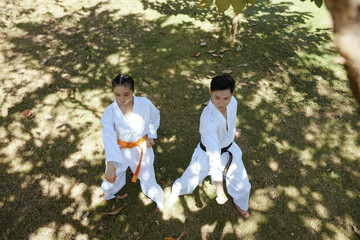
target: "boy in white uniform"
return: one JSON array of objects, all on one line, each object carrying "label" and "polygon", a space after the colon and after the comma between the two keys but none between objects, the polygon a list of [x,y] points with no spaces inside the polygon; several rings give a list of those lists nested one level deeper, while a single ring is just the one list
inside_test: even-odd
[{"label": "boy in white uniform", "polygon": [[210,175],[212,183],[215,185],[217,197],[216,200],[219,204],[223,204],[228,200],[223,187],[223,178],[225,178],[228,193],[232,197],[237,210],[246,218],[249,216],[248,205],[251,186],[248,179],[247,173],[242,161],[242,152],[238,145],[233,141],[235,137],[240,137],[240,130],[236,128],[237,100],[233,97],[235,82],[229,74],[213,77],[210,88],[211,98],[208,105],[204,109],[200,118],[200,127],[201,141],[198,145],[193,154],[190,164],[181,177],[174,182],[169,201],[170,205],[176,202],[179,195],[190,194],[203,181],[206,176]]},{"label": "boy in white uniform", "polygon": [[137,178],[139,178],[142,191],[157,204],[157,210],[163,208],[163,190],[156,182],[154,169],[153,165],[154,161],[154,153],[152,147],[154,143],[153,139],[157,137],[157,132],[160,122],[160,112],[147,98],[134,96],[134,80],[128,75],[118,75],[112,82],[115,99],[113,103],[107,107],[102,117],[101,122],[103,126],[103,138],[106,160],[106,170],[104,179],[101,186],[104,191],[106,201],[107,200],[114,198],[116,193],[125,185],[126,179],[125,174],[128,166],[134,174],[132,182],[136,182]]}]

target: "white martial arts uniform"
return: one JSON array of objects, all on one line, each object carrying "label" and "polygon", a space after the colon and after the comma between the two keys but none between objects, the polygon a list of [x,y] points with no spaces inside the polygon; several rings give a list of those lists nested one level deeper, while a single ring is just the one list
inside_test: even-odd
[{"label": "white martial arts uniform", "polygon": [[[136,142],[145,135],[151,138],[157,138],[157,131],[160,121],[160,111],[153,105],[151,101],[144,97],[138,97],[134,96],[133,110],[128,120],[126,119],[116,101],[107,107],[102,117],[101,122],[103,126],[103,139],[105,151],[106,162],[113,161],[116,169],[116,179],[114,183],[109,183],[105,178],[101,186],[104,191],[106,200],[114,198],[116,193],[125,185],[126,179],[125,174],[128,166],[134,174],[139,162],[141,151],[140,147],[128,148],[121,149],[117,143],[117,139],[127,142]],[[154,169],[153,165],[154,161],[154,154],[153,149],[146,146],[146,142],[142,142],[141,146],[143,150],[143,154],[140,171],[138,178],[140,182],[142,190],[149,198],[156,202],[159,209],[163,209],[163,190],[156,182]]]},{"label": "white martial arts uniform", "polygon": [[170,204],[174,203],[179,195],[192,193],[195,188],[203,181],[206,176],[210,175],[212,182],[217,181],[222,181],[223,177],[222,173],[229,159],[229,153],[226,152],[221,155],[221,148],[224,148],[232,144],[228,150],[233,154],[233,159],[225,178],[227,190],[229,194],[237,205],[243,210],[247,210],[251,186],[248,179],[247,173],[242,161],[242,152],[238,145],[233,141],[235,137],[236,127],[237,101],[233,96],[227,107],[227,120],[228,130],[226,130],[226,121],[222,114],[210,100],[208,105],[204,109],[200,118],[200,126],[201,142],[206,148],[206,152],[202,150],[199,143],[195,150],[189,165],[181,177],[174,182],[169,200]]}]

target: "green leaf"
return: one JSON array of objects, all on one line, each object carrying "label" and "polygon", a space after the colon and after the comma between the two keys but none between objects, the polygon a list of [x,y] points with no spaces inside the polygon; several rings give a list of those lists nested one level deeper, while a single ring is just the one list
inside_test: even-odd
[{"label": "green leaf", "polygon": [[197,6],[197,8],[202,9],[209,7],[213,2],[213,0],[202,0]]},{"label": "green leaf", "polygon": [[216,4],[218,8],[218,12],[221,13],[227,10],[230,6],[230,0],[216,0]]},{"label": "green leaf", "polygon": [[240,13],[241,12],[242,12],[246,5],[245,1],[243,0],[230,0],[230,2],[232,6],[233,7],[236,14]]},{"label": "green leaf", "polygon": [[315,0],[315,4],[318,5],[316,6],[320,8],[322,6],[323,2],[323,0]]}]

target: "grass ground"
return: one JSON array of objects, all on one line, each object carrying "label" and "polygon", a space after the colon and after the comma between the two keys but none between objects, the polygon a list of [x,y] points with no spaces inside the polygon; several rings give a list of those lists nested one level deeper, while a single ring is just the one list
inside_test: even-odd
[{"label": "grass ground", "polygon": [[[347,86],[346,75],[332,41],[331,21],[325,8],[318,9],[310,2],[273,0],[270,5],[264,1],[244,11],[241,17],[235,46],[217,56],[211,56],[228,47],[227,41],[232,12],[218,18],[214,8],[199,10],[195,8],[197,1],[136,0],[132,1],[13,0],[0,3],[0,104],[1,108],[0,147],[0,218],[0,239],[163,239],[167,237],[178,237],[184,230],[188,233],[182,239],[357,239],[354,227],[360,228],[360,149],[360,112]],[[104,109],[113,101],[109,81],[119,73],[130,73],[136,81],[136,94],[149,97],[161,112],[161,122],[155,147],[155,168],[158,180],[168,197],[171,184],[184,171],[199,140],[198,127],[201,110],[208,99],[209,79],[223,70],[231,70],[237,84],[235,95],[238,100],[238,125],[242,130],[242,137],[237,142],[244,152],[243,158],[252,186],[250,205],[251,216],[246,220],[241,217],[230,202],[222,206],[216,205],[214,189],[208,177],[192,195],[181,197],[177,204],[161,213],[155,211],[155,206],[142,194],[139,184],[131,184],[129,171],[126,185],[118,194],[129,193],[126,198],[103,202],[100,186],[105,171],[100,119]],[[124,207],[119,214],[112,216],[101,215],[115,207]],[[24,118],[21,112],[29,108],[35,115],[29,119]],[[201,54],[197,57],[191,56],[193,52]]]}]

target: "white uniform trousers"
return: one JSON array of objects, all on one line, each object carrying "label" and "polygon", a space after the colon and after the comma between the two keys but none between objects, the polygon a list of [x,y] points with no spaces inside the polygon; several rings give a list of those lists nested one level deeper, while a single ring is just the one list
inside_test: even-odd
[{"label": "white uniform trousers", "polygon": [[[247,173],[241,158],[242,154],[241,150],[234,141],[232,145],[228,150],[233,154],[233,159],[225,178],[226,182],[227,193],[232,197],[234,202],[243,210],[247,210],[248,207],[251,185],[248,179]],[[179,195],[189,194],[193,192],[196,187],[210,174],[209,159],[205,152],[198,146],[194,152],[191,162],[181,177],[176,180],[173,185],[169,201],[172,205],[177,199]],[[221,169],[224,169],[229,159],[229,154],[226,152],[221,155]]]},{"label": "white uniform trousers", "polygon": [[[145,168],[141,167],[138,177],[140,181],[141,188],[145,195],[157,204],[158,209],[163,209],[163,191],[159,184],[157,184],[155,176],[154,167],[150,166]],[[105,178],[101,186],[103,190],[105,195],[105,199],[108,200],[114,198],[116,193],[125,185],[126,181],[126,169],[122,170],[116,167],[116,179],[114,183],[109,183]],[[137,165],[133,164],[129,166],[132,172],[134,173],[136,169]]]}]

